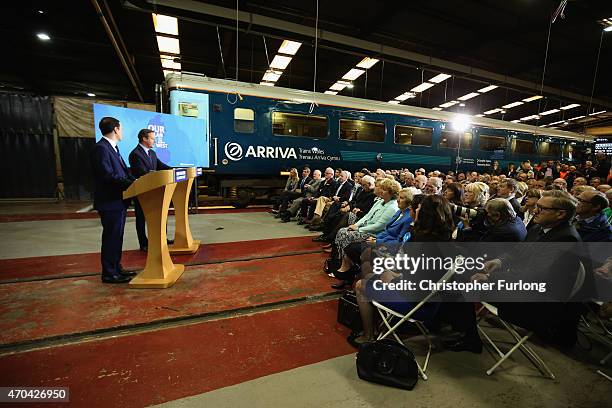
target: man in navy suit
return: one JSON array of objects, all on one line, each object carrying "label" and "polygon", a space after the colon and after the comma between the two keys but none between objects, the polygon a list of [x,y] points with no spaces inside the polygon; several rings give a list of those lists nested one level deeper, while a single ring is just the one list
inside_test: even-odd
[{"label": "man in navy suit", "polygon": [[[152,171],[161,170],[168,170],[173,169],[158,159],[153,147],[155,143],[154,131],[147,129],[140,129],[138,136],[139,144],[132,150],[129,156],[130,169],[133,176],[138,178]],[[144,251],[148,251],[148,241],[145,228],[145,219],[143,211],[137,198],[134,202],[137,234],[139,242],[140,249]]]},{"label": "man in navy suit", "polygon": [[135,273],[127,273],[120,265],[122,250],[124,229],[126,218],[126,211],[130,200],[123,200],[123,191],[127,189],[134,180],[130,174],[127,166],[120,155],[117,145],[122,139],[121,123],[116,119],[111,117],[103,117],[99,123],[99,128],[103,136],[94,146],[90,153],[90,159],[93,171],[94,185],[94,207],[99,213],[103,229],[101,251],[102,279],[103,283],[119,283],[128,282]]}]

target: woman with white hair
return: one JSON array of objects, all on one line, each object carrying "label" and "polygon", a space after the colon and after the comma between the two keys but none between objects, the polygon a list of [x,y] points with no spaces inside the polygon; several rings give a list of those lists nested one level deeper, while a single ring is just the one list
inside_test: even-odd
[{"label": "woman with white hair", "polygon": [[382,179],[376,187],[376,194],[380,199],[376,201],[368,213],[357,222],[339,230],[334,243],[336,255],[332,257],[334,265],[330,265],[330,268],[334,266],[338,265],[344,254],[344,248],[354,242],[364,241],[369,237],[375,237],[379,232],[383,231],[385,227],[391,220],[398,210],[397,198],[400,191],[400,186],[398,182],[390,179]]},{"label": "woman with white hair", "polygon": [[485,222],[486,218],[485,214],[484,207],[489,198],[489,185],[479,181],[465,185],[464,190],[464,207],[455,207],[454,212],[461,220],[457,227],[457,241],[469,242],[480,241],[486,230]]}]

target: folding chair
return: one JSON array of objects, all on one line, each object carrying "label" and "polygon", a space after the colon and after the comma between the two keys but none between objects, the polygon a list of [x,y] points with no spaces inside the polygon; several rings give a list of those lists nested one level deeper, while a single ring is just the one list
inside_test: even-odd
[{"label": "folding chair", "polygon": [[[426,356],[423,365],[416,361],[419,372],[423,380],[428,380],[426,373],[427,367],[431,353],[432,345],[427,329],[424,324],[424,321],[412,318],[422,306],[426,304],[429,300],[439,292],[438,290],[432,290],[426,297],[417,304],[406,314],[402,314],[374,300],[372,302],[381,317],[383,322],[388,330],[378,336],[378,340],[383,339],[392,334],[400,344],[404,344],[395,331],[404,323],[407,322],[414,324],[427,340],[428,348]],[[437,282],[449,281],[455,273],[455,269],[451,267]],[[399,318],[399,321],[391,326],[390,318]]]},{"label": "folding chair", "polygon": [[[600,317],[596,311],[589,307],[589,313],[581,317],[579,329],[584,335],[588,334],[611,351],[602,359],[600,360],[600,364],[604,365],[612,356],[612,319],[605,320]],[[596,371],[612,382],[611,378],[600,370]],[[603,303],[604,302],[596,301],[595,303],[602,307]]]},{"label": "folding chair", "polygon": [[[555,376],[543,360],[533,349],[527,342],[534,332],[529,330],[525,335],[521,335],[513,324],[505,321],[499,317],[497,307],[485,302],[481,302],[483,306],[480,310],[486,309],[492,315],[496,318],[506,331],[510,333],[516,342],[509,351],[503,353],[486,332],[482,328],[480,324],[477,325],[479,332],[495,351],[499,357],[496,363],[487,371],[487,375],[492,375],[497,368],[517,350],[520,350],[531,363],[539,370],[542,375],[551,379],[555,379]],[[581,262],[579,268],[570,296],[571,299],[581,289],[585,279],[586,271]]]}]

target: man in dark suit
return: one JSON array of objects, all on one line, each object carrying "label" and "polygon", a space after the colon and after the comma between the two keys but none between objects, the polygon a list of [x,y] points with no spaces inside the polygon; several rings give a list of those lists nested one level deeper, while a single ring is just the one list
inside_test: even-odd
[{"label": "man in dark suit", "polygon": [[[161,170],[168,170],[173,169],[158,159],[153,147],[155,142],[154,131],[147,129],[140,129],[138,136],[139,144],[132,150],[129,156],[130,169],[133,176],[138,178],[152,171]],[[145,228],[145,219],[143,211],[138,199],[135,199],[134,202],[137,234],[140,248],[143,252],[148,250],[148,241]]]},{"label": "man in dark suit", "polygon": [[126,218],[126,212],[130,200],[123,200],[123,191],[127,189],[134,180],[119,152],[117,145],[122,139],[121,123],[116,119],[111,117],[103,117],[99,123],[99,128],[103,136],[94,146],[90,153],[90,161],[93,169],[94,187],[94,207],[99,213],[103,230],[101,251],[102,279],[103,283],[119,283],[128,282],[134,274],[125,272],[120,264],[122,251],[124,229]]},{"label": "man in dark suit", "polygon": [[518,190],[518,185],[516,180],[510,178],[506,178],[498,183],[498,186],[496,198],[503,198],[509,201],[517,216],[522,220],[524,216],[519,202],[515,197]]}]

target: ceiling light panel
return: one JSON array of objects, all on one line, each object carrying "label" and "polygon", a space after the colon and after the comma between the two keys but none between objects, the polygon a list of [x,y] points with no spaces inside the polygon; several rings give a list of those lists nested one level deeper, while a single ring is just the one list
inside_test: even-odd
[{"label": "ceiling light panel", "polygon": [[447,108],[455,105],[459,103],[458,101],[451,101],[438,105],[442,108]]},{"label": "ceiling light panel", "polygon": [[499,87],[495,85],[491,85],[486,87],[485,87],[478,90],[479,93],[485,93],[495,89]]},{"label": "ceiling light panel", "polygon": [[153,13],[152,15],[155,29],[156,32],[166,34],[178,36],[178,20],[174,17],[158,14]]},{"label": "ceiling light panel", "polygon": [[276,82],[280,77],[281,75],[282,74],[274,71],[268,70],[264,75],[262,79],[263,81]]},{"label": "ceiling light panel", "polygon": [[261,85],[268,86],[272,86],[276,85],[274,83],[261,81],[260,84]]},{"label": "ceiling light panel", "polygon": [[171,57],[161,56],[161,64],[163,68],[181,70],[181,64],[177,62],[175,62],[173,57]]},{"label": "ceiling light panel", "polygon": [[178,39],[169,37],[161,36],[157,36],[157,40],[159,51],[162,53],[180,54],[180,48]]},{"label": "ceiling light panel", "polygon": [[435,84],[425,82],[415,87],[410,90],[411,92],[415,92],[419,93],[424,91],[434,86]]},{"label": "ceiling light panel", "polygon": [[400,101],[394,100],[392,100],[387,102],[390,104],[400,104]]},{"label": "ceiling light panel", "polygon": [[580,104],[569,104],[571,105],[567,105],[560,108],[562,110],[567,110],[575,108],[580,106]]},{"label": "ceiling light panel", "polygon": [[464,101],[468,100],[477,96],[479,96],[479,93],[473,92],[468,94],[467,94],[458,98],[459,100]]},{"label": "ceiling light panel", "polygon": [[534,95],[536,96],[529,97],[522,100],[524,102],[530,102],[543,98],[543,96],[541,95]]},{"label": "ceiling light panel", "polygon": [[342,83],[336,82],[336,83],[332,85],[329,89],[331,90],[338,91],[342,91],[347,85],[346,83]]},{"label": "ceiling light panel", "polygon": [[514,102],[503,106],[501,107],[507,109],[514,107],[519,106],[525,103],[523,102],[517,101],[518,102]]},{"label": "ceiling light panel", "polygon": [[324,92],[326,94],[335,95],[339,92],[333,91],[328,90]]},{"label": "ceiling light panel", "polygon": [[359,68],[365,69],[369,69],[377,63],[379,62],[379,60],[374,58],[366,57],[364,58],[363,58],[361,62],[359,62],[356,66]]},{"label": "ceiling light panel", "polygon": [[441,73],[430,79],[428,82],[437,83],[435,84],[442,82],[451,77],[451,75],[447,74]]},{"label": "ceiling light panel", "polygon": [[295,55],[301,46],[302,44],[301,42],[297,42],[288,40],[284,40],[281,45],[278,51],[278,53],[290,55]]},{"label": "ceiling light panel", "polygon": [[490,111],[485,111],[484,114],[493,114],[499,112],[500,112],[503,110],[499,108],[495,108],[497,109],[488,110]]},{"label": "ceiling light panel", "polygon": [[353,68],[345,74],[342,78],[343,79],[352,81],[355,80],[365,72],[364,70]]},{"label": "ceiling light panel", "polygon": [[547,110],[549,111],[542,112],[538,115],[543,116],[544,116],[559,112],[559,109],[553,109],[551,110]]},{"label": "ceiling light panel", "polygon": [[270,64],[270,68],[281,70],[284,70],[292,60],[292,57],[284,56],[280,55],[276,55]]}]

